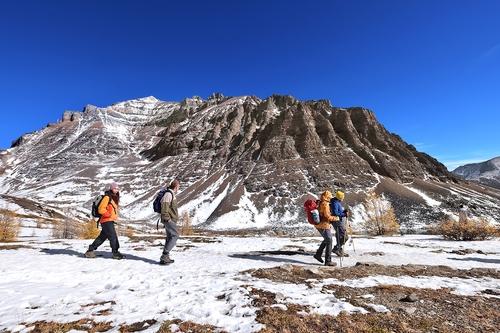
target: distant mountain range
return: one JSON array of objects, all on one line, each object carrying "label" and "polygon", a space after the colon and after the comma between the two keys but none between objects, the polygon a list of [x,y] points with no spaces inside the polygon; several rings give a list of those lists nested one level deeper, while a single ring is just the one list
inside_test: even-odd
[{"label": "distant mountain range", "polygon": [[27,216],[42,216],[49,219],[68,215],[82,218],[89,214],[91,200],[112,180],[118,182],[122,188],[121,217],[131,223],[156,223],[151,203],[157,191],[175,177],[181,180],[180,209],[189,212],[194,224],[210,229],[274,228],[307,227],[302,205],[306,198],[328,189],[343,189],[354,212],[353,222],[361,222],[363,215],[362,201],[368,191],[375,191],[392,203],[403,228],[411,229],[438,221],[447,213],[456,211],[461,203],[467,202],[478,213],[500,221],[500,192],[461,181],[437,160],[406,143],[397,135],[389,132],[378,122],[373,112],[362,107],[342,108],[332,106],[328,100],[301,101],[291,96],[274,95],[264,99],[253,96],[226,97],[221,94],[214,94],[206,100],[199,97],[188,98],[180,102],[168,102],[149,97],[122,102],[106,107],[87,106],[81,111],[65,111],[60,121],[38,131],[24,135],[15,141],[11,148],[0,153],[0,207],[18,211]]},{"label": "distant mountain range", "polygon": [[500,156],[484,162],[468,164],[459,167],[454,170],[453,169],[453,173],[467,180],[477,181],[482,184],[486,185],[500,189]]}]

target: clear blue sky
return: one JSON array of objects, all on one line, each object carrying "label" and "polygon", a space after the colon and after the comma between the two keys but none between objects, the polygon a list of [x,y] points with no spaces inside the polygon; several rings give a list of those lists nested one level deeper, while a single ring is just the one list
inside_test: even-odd
[{"label": "clear blue sky", "polygon": [[80,109],[86,104],[105,106],[118,101],[151,95],[163,100],[178,100],[195,95],[206,97],[215,91],[230,95],[256,95],[264,98],[274,93],[290,94],[302,99],[330,99],[336,106],[362,106],[372,109],[386,128],[449,166],[455,166],[458,161],[479,161],[500,155],[500,1],[399,1],[101,1],[18,1],[0,1],[0,108],[1,112],[0,147],[5,149],[21,134],[38,129],[57,120],[65,109]]}]

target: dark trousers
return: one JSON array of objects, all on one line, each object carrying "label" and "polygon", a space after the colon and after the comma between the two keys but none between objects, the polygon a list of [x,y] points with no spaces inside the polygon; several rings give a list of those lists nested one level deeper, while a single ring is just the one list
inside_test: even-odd
[{"label": "dark trousers", "polygon": [[107,222],[101,224],[101,232],[99,235],[89,247],[89,250],[92,251],[96,250],[106,239],[109,239],[110,245],[113,253],[118,252],[119,247],[119,243],[115,228],[115,223],[111,221]]},{"label": "dark trousers", "polygon": [[341,250],[346,241],[346,224],[344,220],[341,220],[341,221],[333,223],[333,226],[335,230],[336,246],[332,249],[335,251]]},{"label": "dark trousers", "polygon": [[322,256],[323,251],[326,249],[325,254],[325,262],[331,262],[332,244],[332,234],[331,229],[317,229],[320,233],[323,238],[323,242],[320,245],[315,255]]},{"label": "dark trousers", "polygon": [[176,244],[178,237],[179,237],[176,223],[171,221],[167,221],[163,222],[166,232],[166,236],[165,243],[163,251],[163,254],[168,255],[169,253]]}]

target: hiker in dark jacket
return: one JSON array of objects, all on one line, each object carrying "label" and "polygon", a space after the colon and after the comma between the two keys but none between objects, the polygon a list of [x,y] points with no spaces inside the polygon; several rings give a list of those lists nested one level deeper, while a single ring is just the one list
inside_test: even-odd
[{"label": "hiker in dark jacket", "polygon": [[339,256],[347,257],[349,255],[343,251],[343,246],[347,240],[346,225],[345,217],[349,217],[349,211],[344,209],[342,205],[342,201],[344,200],[344,193],[338,190],[335,197],[330,202],[330,209],[332,214],[340,219],[332,224],[335,231],[336,243],[335,247],[334,247],[332,252]]},{"label": "hiker in dark jacket", "polygon": [[160,258],[160,264],[164,265],[173,263],[175,261],[169,257],[170,252],[176,244],[178,238],[177,223],[179,218],[178,213],[178,209],[177,204],[176,195],[180,187],[180,184],[178,180],[174,180],[170,185],[164,195],[161,201],[161,221],[164,225],[166,233],[166,237],[162,255]]},{"label": "hiker in dark jacket", "polygon": [[94,252],[107,238],[109,240],[112,251],[112,259],[122,259],[124,256],[118,251],[119,247],[119,243],[115,228],[115,224],[118,218],[118,213],[119,197],[120,197],[118,184],[112,182],[108,187],[98,207],[98,213],[101,215],[98,221],[101,226],[101,232],[99,235],[89,247],[85,255],[88,258],[95,258],[96,256]]},{"label": "hiker in dark jacket", "polygon": [[321,196],[320,204],[319,206],[320,222],[318,225],[314,225],[323,238],[323,240],[315,254],[314,258],[323,264],[322,254],[325,250],[325,255],[324,266],[334,266],[335,264],[331,262],[332,245],[332,241],[331,224],[339,218],[331,215],[329,205],[332,195],[330,191],[325,191]]}]

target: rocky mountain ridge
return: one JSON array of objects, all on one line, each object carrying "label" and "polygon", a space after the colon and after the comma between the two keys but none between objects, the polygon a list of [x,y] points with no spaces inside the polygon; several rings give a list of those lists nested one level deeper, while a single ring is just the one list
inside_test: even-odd
[{"label": "rocky mountain ridge", "polygon": [[199,97],[188,98],[180,102],[167,102],[151,97],[122,102],[103,108],[87,105],[82,112],[66,111],[59,122],[34,133],[24,135],[0,155],[0,190],[9,197],[8,207],[16,208],[13,198],[26,198],[36,203],[52,207],[72,216],[88,216],[90,201],[111,179],[121,184],[123,196],[121,214],[126,221],[156,221],[150,206],[155,193],[174,177],[181,179],[180,208],[189,212],[195,224],[215,229],[254,228],[281,228],[305,226],[302,204],[306,197],[328,189],[341,189],[347,192],[348,203],[353,205],[357,220],[362,219],[361,203],[367,191],[375,190],[393,203],[402,224],[412,228],[418,224],[434,222],[466,200],[477,203],[477,214],[488,214],[492,219],[500,217],[497,206],[500,194],[480,188],[470,189],[433,157],[418,151],[395,134],[388,132],[377,120],[373,112],[364,108],[340,108],[332,106],[328,100],[300,101],[291,96],[274,95],[264,99],[253,96],[226,97],[221,94],[214,94],[205,100]]}]

